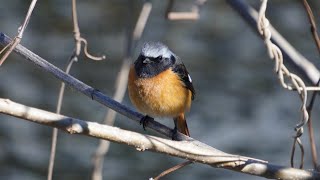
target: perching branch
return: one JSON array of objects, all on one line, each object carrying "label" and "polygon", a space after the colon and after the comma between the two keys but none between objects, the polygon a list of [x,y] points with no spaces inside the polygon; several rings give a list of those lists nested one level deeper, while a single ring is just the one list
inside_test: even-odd
[{"label": "perching branch", "polygon": [[[67,74],[60,69],[45,60],[32,52],[20,44],[13,50],[18,54],[35,65],[47,72],[50,73],[58,79],[64,82],[71,87],[98,102],[135,121],[139,123],[144,116],[143,114],[139,113],[128,107],[114,100],[84,83],[73,77]],[[155,121],[149,121],[146,127],[155,131],[168,137],[172,137],[172,130],[169,128]],[[11,42],[10,38],[4,34],[0,32],[0,45],[5,46]],[[177,140],[186,140],[190,139],[189,137],[184,135],[181,133],[177,133]]]},{"label": "perching branch", "polygon": [[174,141],[153,136],[138,133],[106,125],[102,125],[98,123],[85,121],[38,109],[19,104],[6,99],[0,99],[0,112],[5,114],[23,119],[40,124],[58,128],[71,134],[80,134],[88,136],[107,140],[128,145],[133,147],[139,151],[150,151],[164,154],[190,160],[196,162],[209,165],[213,167],[227,169],[239,172],[268,178],[281,179],[320,179],[320,174],[316,172],[297,169],[269,164],[265,161],[236,155],[228,154],[213,148],[198,141],[191,138],[187,141]]},{"label": "perching branch", "polygon": [[[173,141],[156,137],[123,130],[105,125],[101,125],[97,123],[87,122],[52,113],[13,103],[7,100],[2,100],[0,106],[0,112],[17,117],[20,117],[35,122],[59,128],[71,133],[77,133],[105,139],[115,142],[122,143],[135,147],[139,150],[148,150],[166,154],[213,166],[213,167],[224,168],[240,172],[269,178],[286,179],[303,179],[320,178],[319,173],[269,164],[265,161],[224,153],[198,141],[178,133],[177,139],[186,141]],[[18,45],[14,51],[47,72],[49,72],[59,79],[63,81],[70,86],[102,104],[109,107],[135,121],[139,122],[143,115],[113,100],[107,96],[69,75],[65,74],[64,72],[30,51],[21,45]],[[169,128],[155,121],[150,121],[147,127],[156,131],[168,137],[172,137],[172,130]],[[4,46],[12,41],[9,38],[0,32],[0,43]]]}]

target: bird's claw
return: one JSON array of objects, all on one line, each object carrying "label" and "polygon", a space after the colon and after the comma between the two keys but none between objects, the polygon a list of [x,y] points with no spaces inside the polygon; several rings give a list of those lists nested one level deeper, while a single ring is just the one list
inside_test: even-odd
[{"label": "bird's claw", "polygon": [[175,126],[173,130],[172,131],[172,138],[171,136],[172,140],[177,140],[177,134],[178,130],[176,126]]},{"label": "bird's claw", "polygon": [[148,123],[150,120],[155,120],[153,118],[147,115],[145,116],[142,118],[141,117],[140,124],[141,125],[142,125],[144,130],[146,130],[146,127]]}]

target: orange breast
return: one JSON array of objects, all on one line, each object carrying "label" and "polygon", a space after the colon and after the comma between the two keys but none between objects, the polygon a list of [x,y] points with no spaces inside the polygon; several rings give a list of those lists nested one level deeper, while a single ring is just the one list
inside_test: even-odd
[{"label": "orange breast", "polygon": [[170,69],[163,72],[154,77],[150,78],[137,78],[135,71],[134,66],[131,66],[129,74],[128,84],[128,88],[129,96],[132,102],[137,108],[138,110],[151,116],[162,117],[175,117],[189,109],[191,104],[191,92],[183,84],[183,83],[175,73]]}]

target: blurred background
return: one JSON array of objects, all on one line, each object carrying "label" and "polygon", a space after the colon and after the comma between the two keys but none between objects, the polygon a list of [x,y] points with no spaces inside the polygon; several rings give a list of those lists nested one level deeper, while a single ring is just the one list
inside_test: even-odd
[{"label": "blurred background", "polygon": [[[168,1],[154,1],[152,11],[141,40],[133,51],[136,59],[143,41],[160,41],[168,45],[184,62],[191,74],[197,95],[187,119],[192,137],[225,152],[263,159],[275,164],[289,166],[295,125],[301,119],[300,100],[296,92],[287,91],[281,87],[275,74],[273,61],[269,59],[264,43],[235,11],[224,1],[209,1],[201,8],[199,21],[167,21],[164,16]],[[89,52],[96,55],[106,54],[107,59],[103,61],[92,61],[82,56],[73,66],[71,74],[91,86],[112,97],[115,88],[115,82],[126,48],[128,25],[136,22],[144,1],[116,0],[107,0],[87,1],[77,0],[79,23],[81,34],[89,43]],[[52,128],[40,125],[4,115],[0,115],[1,120],[0,131],[0,179],[18,179],[33,180],[46,178],[51,142]],[[71,1],[59,0],[38,2],[22,41],[23,45],[63,70],[74,48],[71,8]],[[55,111],[60,84],[59,80],[13,53],[0,69],[0,98],[7,98],[20,103],[50,111]],[[104,163],[104,179],[147,179],[160,173],[164,170],[184,160],[150,152],[139,152],[129,146],[112,143]],[[268,3],[267,16],[275,27],[293,46],[318,67],[320,66],[319,55],[310,32],[309,23],[301,1],[272,1]],[[78,135],[71,135],[61,132],[59,136],[54,174],[53,179],[90,179],[92,167],[92,156],[100,140]],[[105,107],[67,86],[61,114],[90,121],[102,122],[107,111]],[[23,20],[31,1],[0,0],[0,31],[14,38]],[[165,179],[217,179],[221,180],[240,179],[261,179],[256,177],[221,169],[216,169],[200,164],[193,164],[166,177]],[[143,132],[142,127],[119,114],[114,125],[124,129],[153,134],[151,131]],[[305,169],[312,168],[308,136],[306,131],[302,138],[305,149]],[[317,98],[313,112],[316,143],[319,142],[319,102]],[[188,11],[194,1],[175,2],[174,11]],[[319,25],[320,1],[309,1]],[[158,119],[165,124],[173,128],[172,119]],[[248,3],[256,8],[260,6],[260,1],[249,0]],[[123,104],[133,107],[126,94]],[[298,149],[296,158],[297,163],[300,154]]]}]

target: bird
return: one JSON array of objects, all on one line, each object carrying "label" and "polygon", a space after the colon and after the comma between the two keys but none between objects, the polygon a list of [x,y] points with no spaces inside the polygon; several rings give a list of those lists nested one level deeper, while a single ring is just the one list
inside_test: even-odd
[{"label": "bird", "polygon": [[185,114],[190,109],[192,100],[195,98],[195,89],[194,89],[191,77],[181,59],[170,50],[167,46],[160,42],[148,42],[143,44],[141,51],[138,57],[130,67],[128,78],[128,91],[129,97],[133,105],[141,112],[145,114],[144,118],[141,119],[140,124],[143,124],[144,130],[148,120],[152,117],[162,117],[173,118],[174,124],[172,139],[174,139],[174,136],[178,131],[188,136],[190,136]]}]

